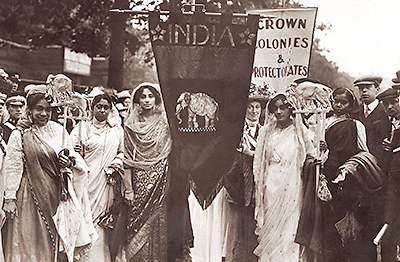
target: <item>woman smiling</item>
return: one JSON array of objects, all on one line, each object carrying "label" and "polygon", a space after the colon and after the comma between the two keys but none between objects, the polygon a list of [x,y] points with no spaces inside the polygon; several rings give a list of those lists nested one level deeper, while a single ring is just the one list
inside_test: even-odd
[{"label": "woman smiling", "polygon": [[[5,228],[5,261],[54,261],[55,257],[61,259],[67,255],[70,260],[74,257],[78,259],[82,253],[82,249],[88,249],[97,237],[92,224],[87,193],[87,166],[81,157],[72,148],[68,134],[64,142],[62,134],[66,132],[61,125],[50,120],[52,108],[50,97],[43,93],[32,93],[27,100],[27,119],[20,121],[17,129],[12,132],[7,149],[7,153],[2,171],[5,178],[5,202],[3,208],[8,218]],[[62,170],[66,170],[67,174],[61,175]],[[64,190],[68,191],[68,195],[63,195]]]}]

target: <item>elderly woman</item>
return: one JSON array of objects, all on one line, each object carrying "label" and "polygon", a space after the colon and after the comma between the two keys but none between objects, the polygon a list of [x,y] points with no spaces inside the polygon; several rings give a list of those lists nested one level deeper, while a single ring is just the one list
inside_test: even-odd
[{"label": "elderly woman", "polygon": [[99,237],[95,244],[85,256],[83,261],[110,261],[110,254],[105,229],[99,225],[100,220],[109,210],[114,198],[113,192],[111,172],[122,170],[123,166],[122,160],[123,156],[123,130],[121,126],[110,118],[110,113],[113,108],[113,100],[108,94],[100,94],[95,96],[91,105],[93,118],[89,121],[82,121],[74,129],[71,134],[73,143],[76,151],[81,153],[89,168],[89,176],[88,189],[93,221],[95,225]]},{"label": "elderly woman", "polygon": [[[19,127],[12,132],[7,148],[7,152],[2,171],[5,181],[5,202],[3,208],[8,218],[5,228],[4,244],[5,248],[5,261],[53,261],[65,258],[65,252],[69,261],[79,258],[84,249],[88,249],[94,241],[96,236],[91,219],[86,186],[87,182],[87,166],[79,155],[72,149],[72,145],[68,135],[60,124],[50,121],[51,115],[50,97],[43,93],[29,94],[27,101],[27,119],[20,121]],[[63,253],[59,253],[62,249]]]},{"label": "elderly woman", "polygon": [[269,102],[265,125],[261,128],[254,157],[255,204],[255,218],[257,222],[257,227],[255,232],[258,236],[258,245],[253,253],[259,257],[259,261],[284,262],[294,262],[299,260],[300,246],[294,242],[297,229],[302,201],[302,182],[301,178],[302,168],[307,154],[313,153],[313,147],[311,141],[307,139],[299,114],[293,119],[293,107],[287,100],[285,94],[279,93]]},{"label": "elderly woman", "polygon": [[166,191],[169,180],[167,176],[167,158],[170,152],[172,143],[170,132],[159,86],[149,83],[141,83],[133,92],[130,106],[124,127],[124,172],[125,198],[131,205],[128,216],[127,227],[128,243],[125,249],[127,261],[166,261],[167,251],[165,204]]}]

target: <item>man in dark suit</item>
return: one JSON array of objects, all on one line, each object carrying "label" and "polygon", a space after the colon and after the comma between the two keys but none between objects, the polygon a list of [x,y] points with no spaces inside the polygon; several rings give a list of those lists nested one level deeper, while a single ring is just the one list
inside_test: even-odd
[{"label": "man in dark suit", "polygon": [[399,222],[400,211],[399,207],[400,201],[400,110],[399,97],[400,83],[392,85],[393,88],[389,88],[377,96],[383,105],[387,113],[392,119],[392,132],[391,136],[384,140],[383,145],[386,151],[390,152],[392,155],[392,162],[390,166],[391,167],[388,175],[388,185],[385,210],[385,225],[382,229],[388,226],[382,242],[382,261],[396,261],[400,254],[398,247],[400,244],[400,220]]},{"label": "man in dark suit", "polygon": [[386,175],[390,164],[390,154],[382,148],[382,143],[385,138],[389,137],[391,130],[391,123],[383,106],[376,98],[378,94],[382,80],[382,78],[378,76],[365,76],[359,78],[354,81],[354,85],[358,88],[363,106],[359,117],[362,123],[365,125],[367,137],[367,144],[370,152],[378,159],[378,164]]},{"label": "man in dark suit", "polygon": [[[362,103],[362,109],[359,116],[362,123],[365,125],[367,138],[367,143],[370,153],[374,155],[378,160],[378,164],[381,168],[384,174],[382,184],[382,189],[374,194],[373,199],[367,199],[364,201],[374,202],[375,204],[374,208],[376,211],[371,217],[374,222],[370,226],[370,231],[364,235],[364,240],[370,243],[372,242],[374,235],[373,231],[379,231],[379,228],[384,224],[384,211],[387,191],[388,179],[388,174],[390,169],[391,157],[391,152],[386,151],[383,146],[383,141],[390,136],[391,130],[391,123],[383,105],[377,98],[382,78],[373,76],[360,77],[354,81],[354,85],[358,88]],[[376,257],[376,252],[371,252],[370,254],[371,261],[375,261]],[[361,252],[365,252],[368,250],[358,250]],[[368,251],[372,251],[369,248]]]}]

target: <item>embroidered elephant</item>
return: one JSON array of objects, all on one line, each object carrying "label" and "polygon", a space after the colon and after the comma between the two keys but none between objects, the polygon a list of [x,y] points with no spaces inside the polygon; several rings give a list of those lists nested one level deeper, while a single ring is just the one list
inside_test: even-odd
[{"label": "embroidered elephant", "polygon": [[178,120],[179,124],[181,124],[182,120],[180,116],[180,112],[186,107],[188,111],[188,128],[198,128],[197,116],[205,117],[205,128],[214,127],[214,120],[219,121],[217,114],[218,109],[219,105],[214,99],[206,94],[202,93],[198,93],[182,92],[177,100],[176,110],[175,114]]}]

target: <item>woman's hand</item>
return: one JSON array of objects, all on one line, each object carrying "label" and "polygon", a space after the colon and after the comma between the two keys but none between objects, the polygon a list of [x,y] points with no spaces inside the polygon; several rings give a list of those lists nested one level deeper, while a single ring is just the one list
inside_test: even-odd
[{"label": "woman's hand", "polygon": [[83,156],[84,149],[82,145],[81,144],[77,144],[74,146],[74,150],[82,156]]},{"label": "woman's hand", "polygon": [[131,205],[133,205],[134,195],[134,193],[132,189],[126,189],[124,193],[125,200]]},{"label": "woman's hand", "polygon": [[236,149],[239,152],[249,156],[254,156],[254,152],[256,152],[252,150],[245,144],[244,143],[241,147]]},{"label": "woman's hand", "polygon": [[63,149],[59,152],[58,156],[60,165],[62,168],[69,167],[73,166],[74,164],[73,158],[69,156],[69,150],[67,149]]},{"label": "woman's hand", "polygon": [[393,151],[393,145],[389,140],[388,138],[385,138],[382,143],[383,147],[385,151],[389,152]]},{"label": "woman's hand", "polygon": [[15,199],[5,199],[4,201],[3,210],[8,218],[13,219],[16,217],[18,217],[18,213],[16,201]]},{"label": "woman's hand", "polygon": [[246,146],[244,147],[243,148],[243,149],[242,153],[249,156],[254,156],[254,151],[253,151]]}]

